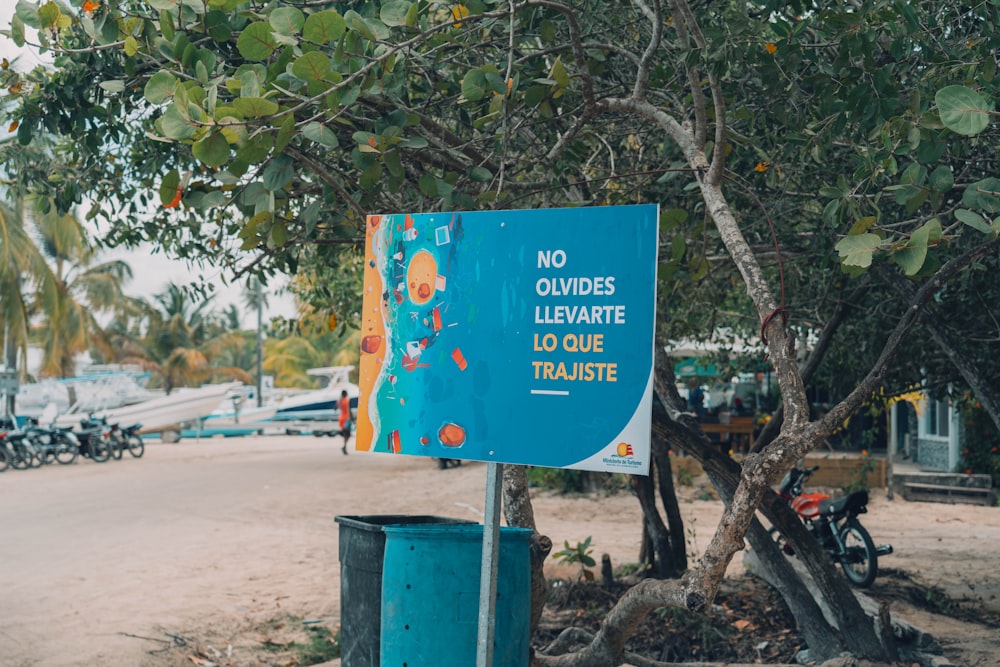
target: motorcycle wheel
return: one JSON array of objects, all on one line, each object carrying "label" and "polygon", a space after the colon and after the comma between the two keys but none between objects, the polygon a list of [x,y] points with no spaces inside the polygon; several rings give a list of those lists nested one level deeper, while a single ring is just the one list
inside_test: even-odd
[{"label": "motorcycle wheel", "polygon": [[94,462],[101,463],[106,462],[111,456],[112,445],[107,439],[99,438],[90,443],[91,458]]},{"label": "motorcycle wheel", "polygon": [[10,463],[13,468],[17,470],[25,470],[31,467],[33,455],[29,449],[22,443],[11,445],[9,450],[10,458]]},{"label": "motorcycle wheel", "polygon": [[841,566],[845,574],[852,584],[860,588],[867,588],[873,583],[878,574],[877,555],[874,544],[867,530],[857,520],[849,520],[840,527],[840,537],[845,549],[845,553],[840,559]]},{"label": "motorcycle wheel", "polygon": [[58,463],[61,464],[66,465],[74,463],[77,459],[79,455],[79,449],[74,443],[63,440],[57,443],[56,447],[57,447],[55,456]]},{"label": "motorcycle wheel", "polygon": [[6,443],[0,441],[0,472],[4,471],[10,466],[8,455],[8,451],[6,447]]},{"label": "motorcycle wheel", "polygon": [[27,447],[30,463],[30,467],[35,468],[39,468],[47,462],[43,458],[42,452],[32,444],[28,444]]},{"label": "motorcycle wheel", "polygon": [[144,453],[144,443],[141,437],[134,434],[127,437],[127,443],[128,449],[131,455],[136,458],[142,457]]}]

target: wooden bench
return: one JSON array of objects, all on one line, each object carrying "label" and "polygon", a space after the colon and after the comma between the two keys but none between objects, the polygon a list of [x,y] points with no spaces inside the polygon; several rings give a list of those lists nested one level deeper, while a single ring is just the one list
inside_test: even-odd
[{"label": "wooden bench", "polygon": [[720,442],[729,443],[733,449],[740,451],[748,451],[753,438],[754,426],[753,417],[735,417],[728,423],[701,423],[700,426],[704,433],[718,435]]},{"label": "wooden bench", "polygon": [[936,484],[916,483],[904,483],[904,498],[909,501],[919,501],[980,504],[990,506],[995,505],[995,495],[993,489],[978,487],[966,487]]}]

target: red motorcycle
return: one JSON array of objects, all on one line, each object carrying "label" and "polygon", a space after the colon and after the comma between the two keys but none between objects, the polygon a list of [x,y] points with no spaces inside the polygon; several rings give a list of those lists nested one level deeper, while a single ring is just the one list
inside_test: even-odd
[{"label": "red motorcycle", "polygon": [[[866,513],[869,497],[867,491],[857,491],[835,500],[825,493],[803,493],[802,485],[818,467],[804,469],[792,468],[784,477],[779,488],[779,494],[790,505],[822,547],[842,568],[848,579],[858,588],[868,588],[874,581],[878,572],[878,557],[892,554],[892,545],[875,546],[868,532],[857,518],[859,514]],[[776,531],[771,529],[784,552],[794,556],[794,550]]]}]

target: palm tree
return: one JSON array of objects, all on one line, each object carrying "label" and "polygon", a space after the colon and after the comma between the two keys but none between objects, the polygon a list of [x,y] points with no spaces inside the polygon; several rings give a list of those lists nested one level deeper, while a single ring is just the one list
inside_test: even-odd
[{"label": "palm tree", "polygon": [[130,266],[121,259],[95,264],[96,253],[82,225],[74,216],[50,213],[40,216],[35,225],[40,249],[52,268],[53,280],[50,287],[39,294],[39,309],[45,317],[33,327],[32,337],[41,347],[43,353],[41,375],[64,377],[73,375],[76,356],[94,346],[108,353],[112,347],[97,319],[100,314],[119,312],[128,302],[123,293],[123,285],[133,277]]},{"label": "palm tree", "polygon": [[275,376],[275,386],[284,387],[313,388],[317,385],[315,379],[307,374],[308,369],[326,365],[321,352],[305,337],[293,335],[280,339],[270,338],[264,342],[264,370]]},{"label": "palm tree", "polygon": [[0,201],[0,319],[3,325],[6,346],[5,353],[7,366],[18,367],[17,352],[20,351],[21,367],[25,365],[29,340],[30,322],[37,309],[57,303],[59,294],[56,277],[32,235],[24,211],[23,201],[18,200],[13,206]]},{"label": "palm tree", "polygon": [[[143,347],[147,355],[147,365],[155,370],[167,394],[176,387],[203,383],[212,379],[237,379],[246,383],[252,383],[251,375],[239,366],[239,358],[227,358],[225,353],[240,337],[237,332],[227,331],[224,323],[210,310],[212,295],[196,302],[186,290],[170,282],[165,291],[154,296],[155,303],[147,309],[147,325]],[[215,360],[230,362],[223,366],[218,365]]]}]

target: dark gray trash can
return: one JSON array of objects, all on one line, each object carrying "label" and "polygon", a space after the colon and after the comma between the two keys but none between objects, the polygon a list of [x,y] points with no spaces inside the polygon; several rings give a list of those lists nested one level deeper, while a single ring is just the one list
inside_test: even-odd
[{"label": "dark gray trash can", "polygon": [[335,520],[339,525],[339,552],[341,583],[340,607],[341,613],[340,642],[342,667],[380,667],[380,646],[383,567],[386,537],[381,528],[388,525],[450,524],[455,525],[476,523],[468,520],[426,515],[362,515],[358,516],[336,516]]}]

